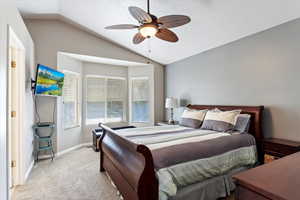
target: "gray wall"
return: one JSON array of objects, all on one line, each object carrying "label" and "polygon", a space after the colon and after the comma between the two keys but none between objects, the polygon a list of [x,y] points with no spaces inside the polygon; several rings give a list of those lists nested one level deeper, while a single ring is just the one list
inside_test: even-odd
[{"label": "gray wall", "polygon": [[266,106],[266,110],[263,123],[265,135],[300,141],[300,133],[299,129],[300,117],[300,92],[299,87],[300,83],[299,79],[300,71],[300,18],[293,21],[215,49],[199,54],[178,62],[171,64],[166,67],[166,95],[188,100],[191,104],[215,104],[238,105],[262,105]]},{"label": "gray wall", "polygon": [[[0,98],[0,200],[6,200],[8,196],[7,189],[7,165],[8,167],[7,159],[7,136],[6,127],[7,119],[6,121],[7,113],[7,66],[9,66],[7,59],[8,45],[8,24],[12,28],[25,47],[26,49],[26,81],[30,80],[32,72],[34,53],[34,45],[30,35],[15,5],[15,0],[1,0],[0,3],[0,89],[1,93]],[[22,134],[24,139],[21,151],[23,156],[22,169],[21,176],[24,177],[30,166],[33,160],[32,153],[32,142],[33,138],[32,127],[34,121],[33,114],[33,103],[31,90],[25,87],[27,83],[24,83],[24,90],[20,92],[25,96],[25,102],[26,108],[24,108],[24,124]]]},{"label": "gray wall", "polygon": [[[84,55],[109,58],[144,63],[149,62],[146,58],[103,39],[80,29],[67,23],[57,20],[50,20],[29,19],[25,21],[28,29],[31,34],[35,44],[36,54],[36,62],[55,68],[57,65],[57,52],[65,52]],[[52,121],[52,114],[54,106],[57,101],[53,98],[44,98],[39,101],[38,109],[40,113],[44,113],[41,116],[41,121]],[[156,112],[157,120],[161,120],[164,115],[163,103],[163,98],[157,98],[157,108]],[[152,64],[161,71],[162,71],[163,66],[157,63]],[[164,96],[164,90],[158,90],[160,96]],[[57,121],[57,127],[62,127],[60,120]]]}]

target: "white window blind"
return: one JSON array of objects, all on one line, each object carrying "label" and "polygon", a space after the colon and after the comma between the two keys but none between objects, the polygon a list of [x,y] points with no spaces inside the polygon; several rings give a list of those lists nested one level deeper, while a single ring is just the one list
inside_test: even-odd
[{"label": "white window blind", "polygon": [[148,122],[150,121],[150,117],[149,98],[149,80],[146,76],[145,78],[133,78],[131,82],[132,94],[132,121],[135,122]]},{"label": "white window blind", "polygon": [[74,127],[79,125],[79,104],[78,106],[79,100],[79,75],[72,73],[68,72],[64,72],[65,74],[63,90],[63,97],[64,107],[63,105],[64,113],[64,126],[65,128],[69,128]]},{"label": "white window blind", "polygon": [[125,110],[126,88],[126,80],[121,78],[105,77],[91,77],[87,76],[87,101],[87,124],[95,124],[101,122],[103,123],[108,122],[119,122],[125,120]]},{"label": "white window blind", "polygon": [[95,123],[106,120],[105,119],[106,107],[106,93],[105,89],[106,85],[106,79],[104,78],[100,78],[88,77],[87,80],[87,121],[88,119],[90,123],[91,122],[95,121]]},{"label": "white window blind", "polygon": [[107,118],[111,121],[122,121],[125,113],[124,111],[125,103],[124,101],[125,97],[125,92],[126,88],[125,85],[125,81],[120,79],[107,79]]}]

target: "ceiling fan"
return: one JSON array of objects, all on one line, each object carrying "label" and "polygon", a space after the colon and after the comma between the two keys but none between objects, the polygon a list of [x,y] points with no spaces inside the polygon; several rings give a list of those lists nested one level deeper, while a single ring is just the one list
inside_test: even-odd
[{"label": "ceiling fan", "polygon": [[134,44],[138,44],[142,42],[147,38],[155,36],[163,40],[170,42],[178,42],[178,37],[175,33],[167,28],[172,28],[176,27],[181,26],[190,22],[191,21],[190,17],[183,15],[169,15],[158,18],[150,13],[150,0],[147,0],[147,12],[140,8],[136,7],[128,7],[130,13],[139,23],[139,25],[127,24],[123,24],[108,26],[104,29],[120,29],[118,30],[127,29],[137,29],[140,31],[134,35],[133,42]]}]

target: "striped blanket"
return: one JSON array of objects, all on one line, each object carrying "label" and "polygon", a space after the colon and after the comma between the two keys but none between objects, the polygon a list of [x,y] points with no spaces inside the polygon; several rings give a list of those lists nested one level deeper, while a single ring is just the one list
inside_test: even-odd
[{"label": "striped blanket", "polygon": [[146,145],[151,150],[155,168],[159,181],[159,190],[160,200],[166,200],[175,195],[180,188],[218,176],[225,174],[233,169],[245,166],[253,166],[257,161],[255,138],[249,134],[231,133],[225,133],[208,130],[194,129],[185,127],[179,126],[160,126],[118,130],[117,133],[133,142]]}]

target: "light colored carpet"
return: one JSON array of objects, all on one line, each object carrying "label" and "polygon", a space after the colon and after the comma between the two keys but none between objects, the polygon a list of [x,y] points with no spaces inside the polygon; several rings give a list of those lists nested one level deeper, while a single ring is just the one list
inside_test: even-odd
[{"label": "light colored carpet", "polygon": [[[120,200],[114,187],[113,188],[105,174],[99,172],[99,153],[95,153],[91,148],[81,148],[57,158],[52,162],[49,160],[40,161],[34,168],[27,182],[24,186],[18,186],[13,195],[13,200]],[[235,198],[232,197],[227,200],[232,200]]]},{"label": "light colored carpet", "polygon": [[52,162],[49,160],[40,161],[34,168],[27,182],[24,186],[17,187],[13,196],[12,200],[119,200],[116,190],[111,185],[105,174],[99,172],[99,153],[95,153],[92,149],[86,147],[74,151],[57,158]]}]

